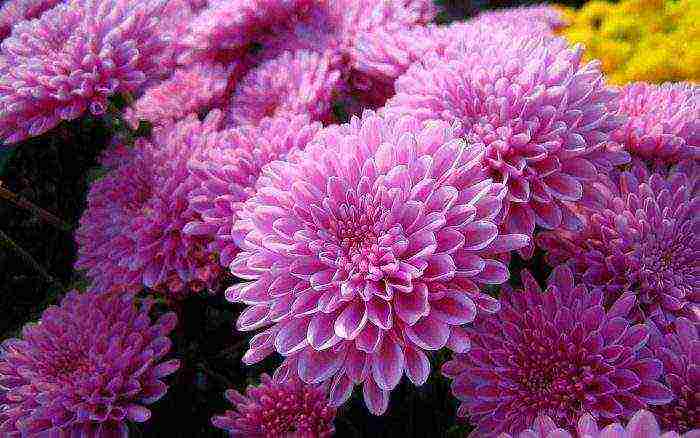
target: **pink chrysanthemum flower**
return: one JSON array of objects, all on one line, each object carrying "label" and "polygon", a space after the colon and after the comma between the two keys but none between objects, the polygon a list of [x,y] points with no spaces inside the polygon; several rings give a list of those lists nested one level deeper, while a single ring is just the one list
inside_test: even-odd
[{"label": "pink chrysanthemum flower", "polygon": [[132,108],[127,110],[125,117],[135,129],[140,120],[146,120],[156,125],[164,125],[178,121],[193,113],[199,113],[223,104],[228,86],[230,75],[237,70],[235,64],[227,67],[219,63],[202,62],[191,66],[176,70],[170,78],[147,90],[144,95],[135,102]]},{"label": "pink chrysanthemum flower", "polygon": [[698,335],[698,325],[685,318],[679,318],[674,321],[672,330],[665,334],[655,333],[650,342],[656,355],[664,364],[664,379],[671,389],[675,397],[669,404],[652,407],[663,428],[675,430],[681,433],[694,430],[700,438],[700,339]]},{"label": "pink chrysanthemum flower", "polygon": [[221,112],[212,112],[203,123],[191,116],[179,123],[157,131],[151,142],[139,138],[131,157],[92,186],[88,195],[88,205],[76,234],[78,253],[76,268],[86,270],[89,277],[103,289],[111,289],[114,284],[136,289],[145,286],[175,297],[207,288],[211,290],[217,287],[221,272],[216,258],[207,251],[208,240],[182,233],[183,226],[200,217],[189,207],[188,196],[199,184],[187,168],[188,161],[199,149],[207,144],[209,136],[215,134],[222,118]]},{"label": "pink chrysanthemum flower", "polygon": [[16,25],[11,36],[4,40],[0,52],[0,140],[10,143],[41,134],[54,127],[62,120],[73,120],[89,109],[92,114],[101,115],[106,111],[108,97],[116,93],[137,91],[150,78],[163,73],[156,59],[165,44],[158,32],[158,16],[164,2],[157,0],[140,1],[120,0],[70,0],[46,12],[37,20],[25,21]]},{"label": "pink chrysanthemum flower", "polygon": [[697,213],[700,209],[700,197],[698,193],[698,172],[687,174],[677,170],[667,177],[660,174],[651,174],[638,162],[631,171],[623,172],[602,184],[595,184],[601,191],[598,208],[584,215],[585,224],[581,231],[573,233],[562,231],[544,233],[538,237],[538,245],[548,251],[547,257],[550,264],[568,263],[586,284],[604,289],[611,301],[627,290],[636,294],[638,307],[635,317],[638,322],[651,318],[663,328],[679,315],[700,323],[700,224]]},{"label": "pink chrysanthemum flower", "polygon": [[232,96],[229,112],[229,120],[236,125],[256,124],[265,117],[293,116],[299,114],[309,115],[313,121],[328,121],[332,115],[332,98],[340,93],[343,85],[339,71],[330,68],[330,59],[328,55],[305,51],[294,52],[286,52],[279,57],[266,62],[250,72],[241,80]]},{"label": "pink chrysanthemum flower", "polygon": [[497,259],[528,243],[527,235],[500,235],[493,219],[498,215],[506,187],[485,177],[482,171],[483,148],[455,138],[451,126],[438,120],[424,125],[410,116],[388,121],[368,111],[348,124],[322,129],[303,152],[294,154],[288,162],[275,161],[263,169],[256,194],[247,201],[236,225],[241,251],[231,265],[232,274],[248,280],[227,290],[228,299],[250,305],[236,321],[239,331],[268,327],[253,338],[243,362],[255,363],[275,351],[287,357],[276,375],[298,376],[308,384],[332,380],[331,399],[337,406],[349,398],[353,385],[363,383],[364,399],[371,412],[381,415],[387,408],[390,390],[396,386],[404,373],[417,386],[426,382],[430,367],[425,351],[441,349],[446,346],[457,352],[469,349],[463,325],[472,321],[479,310],[497,312],[497,301],[480,291],[481,284],[500,284],[508,279],[508,267]]},{"label": "pink chrysanthemum flower", "polygon": [[186,48],[179,62],[188,63],[204,59],[217,60],[234,59],[257,37],[264,34],[273,24],[289,20],[296,14],[301,14],[313,4],[313,0],[210,0],[207,6],[190,22],[187,34],[182,37],[181,44]]},{"label": "pink chrysanthemum flower", "polygon": [[313,438],[328,438],[333,436],[336,409],[330,405],[323,387],[305,384],[297,379],[286,382],[278,382],[263,373],[260,386],[249,387],[244,395],[234,390],[226,391],[226,397],[234,406],[234,410],[212,418],[213,425],[227,431],[231,437],[260,438],[284,437]]},{"label": "pink chrysanthemum flower", "polygon": [[199,219],[187,224],[183,230],[185,234],[205,238],[211,242],[208,247],[210,252],[218,255],[221,264],[228,267],[239,250],[234,241],[233,227],[239,210],[247,199],[255,193],[255,186],[262,168],[272,161],[284,159],[290,151],[305,149],[306,145],[321,127],[320,123],[310,123],[307,116],[300,115],[290,118],[263,119],[258,125],[248,125],[234,128],[221,132],[212,146],[202,149],[190,160],[189,167],[198,187],[189,194],[191,208],[199,214]]},{"label": "pink chrysanthemum flower", "polygon": [[0,8],[0,42],[10,35],[13,26],[23,21],[33,19],[38,17],[44,12],[52,8],[63,0],[6,0]]},{"label": "pink chrysanthemum flower", "polygon": [[700,159],[700,86],[688,83],[668,83],[661,85],[655,85],[643,83],[634,83],[624,87],[619,100],[619,113],[626,118],[626,123],[614,133],[612,138],[623,145],[631,154],[656,164],[675,164],[684,159]]},{"label": "pink chrysanthemum flower", "polygon": [[137,307],[132,295],[84,293],[79,294],[72,290],[58,306],[52,306],[45,310],[39,323],[25,326],[21,339],[6,340],[0,349],[0,436],[11,438],[35,436],[45,433],[59,434],[84,431],[103,431],[111,434],[87,436],[124,436],[127,422],[143,422],[149,419],[150,411],[146,406],[160,399],[168,389],[162,378],[176,371],[180,365],[177,360],[161,361],[172,345],[167,336],[177,324],[174,313],[165,314],[153,324],[149,316],[150,302]]},{"label": "pink chrysanthemum flower", "polygon": [[507,185],[508,193],[502,214],[505,232],[532,235],[536,224],[547,229],[563,228],[574,229],[579,225],[569,203],[579,201],[587,189],[588,182],[597,176],[596,166],[607,169],[630,160],[626,153],[610,151],[606,145],[610,132],[619,125],[606,106],[613,104],[617,92],[605,87],[597,61],[580,66],[583,48],[570,48],[565,40],[515,36],[510,33],[495,31],[488,36],[457,44],[446,55],[431,57],[415,64],[396,81],[397,95],[389,100],[385,109],[387,114],[411,114],[424,120],[436,118],[463,123],[461,134],[473,141],[486,144],[486,163],[494,179]]},{"label": "pink chrysanthemum flower", "polygon": [[[673,431],[662,434],[658,423],[653,414],[645,410],[641,410],[634,414],[625,427],[618,423],[613,423],[602,429],[598,427],[595,419],[589,414],[583,415],[579,420],[574,434],[557,426],[548,416],[537,417],[532,427],[514,435],[502,434],[498,438],[681,438],[678,432]],[[682,438],[699,438],[700,430],[684,433]]]},{"label": "pink chrysanthemum flower", "polygon": [[476,425],[478,436],[494,436],[501,432],[516,433],[530,427],[538,416],[549,415],[558,427],[574,430],[580,416],[587,413],[608,422],[623,418],[646,406],[668,403],[673,397],[669,389],[657,381],[663,370],[661,361],[653,358],[646,345],[650,330],[643,324],[632,324],[627,317],[635,301],[634,295],[624,295],[606,311],[603,306],[603,293],[599,290],[588,290],[582,285],[575,285],[572,273],[568,268],[559,265],[551,275],[547,291],[543,293],[534,278],[525,270],[521,276],[524,290],[506,290],[501,294],[501,311],[478,320],[467,331],[473,346],[467,354],[460,354],[443,366],[443,374],[453,379],[453,391],[462,403],[457,413],[469,416],[470,422]]}]

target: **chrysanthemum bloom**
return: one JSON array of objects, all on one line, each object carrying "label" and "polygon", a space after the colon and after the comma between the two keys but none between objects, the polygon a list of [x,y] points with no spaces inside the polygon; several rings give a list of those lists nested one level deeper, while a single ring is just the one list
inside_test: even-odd
[{"label": "chrysanthemum bloom", "polygon": [[[547,416],[538,417],[530,428],[514,435],[502,434],[498,438],[681,438],[680,433],[673,431],[662,434],[658,423],[653,414],[645,410],[639,410],[624,427],[619,423],[614,423],[600,429],[595,420],[590,414],[583,415],[579,420],[576,427],[575,433],[571,433],[567,430],[560,428]],[[700,430],[683,434],[682,438],[697,438],[700,434]]]},{"label": "chrysanthemum bloom", "polygon": [[146,120],[156,125],[165,125],[182,119],[192,113],[198,113],[222,105],[225,97],[231,73],[236,70],[236,65],[225,66],[220,64],[207,62],[201,62],[190,66],[176,70],[170,78],[147,90],[126,113],[125,117],[133,127],[138,126],[138,121]]},{"label": "chrysanthemum bloom", "polygon": [[580,66],[582,47],[570,48],[564,40],[518,36],[495,29],[488,37],[457,44],[443,56],[430,57],[415,64],[396,81],[396,96],[389,100],[385,111],[389,114],[411,114],[424,120],[437,118],[463,123],[461,134],[471,140],[486,144],[486,163],[494,179],[507,185],[508,193],[502,214],[505,231],[532,235],[536,224],[547,229],[563,227],[574,230],[579,224],[567,203],[579,201],[587,189],[588,182],[596,177],[596,167],[607,169],[630,160],[626,153],[610,151],[606,145],[610,132],[620,124],[607,107],[614,104],[616,92],[606,87],[596,62]]},{"label": "chrysanthemum bloom", "polygon": [[700,198],[698,194],[698,172],[688,176],[679,169],[667,177],[660,174],[650,174],[639,162],[631,170],[607,180],[607,184],[598,184],[602,194],[599,208],[585,215],[585,224],[580,232],[547,232],[538,237],[538,244],[547,251],[550,264],[569,263],[586,284],[604,289],[611,301],[627,290],[636,294],[638,307],[635,317],[638,322],[651,318],[663,328],[677,316],[685,316],[696,322],[700,322],[700,231],[697,211],[700,211]]},{"label": "chrysanthemum bloom", "polygon": [[626,118],[626,123],[613,134],[613,139],[622,144],[632,154],[655,164],[675,164],[684,159],[700,159],[700,86],[688,83],[668,83],[661,85],[654,85],[643,83],[634,83],[623,88],[620,98],[619,107],[620,114]]},{"label": "chrysanthemum bloom", "polygon": [[314,384],[332,379],[331,399],[337,406],[349,398],[353,385],[363,383],[364,399],[371,412],[379,415],[386,410],[390,393],[404,374],[418,386],[428,378],[430,366],[425,351],[446,347],[462,352],[470,347],[462,325],[471,322],[479,310],[497,312],[497,301],[480,291],[481,284],[500,284],[508,279],[508,267],[496,259],[528,243],[527,235],[500,235],[493,219],[498,215],[506,187],[485,177],[482,171],[483,148],[455,138],[451,126],[438,120],[425,125],[410,116],[388,121],[369,111],[347,124],[331,126],[319,132],[303,152],[295,153],[288,162],[275,161],[263,169],[255,195],[246,202],[236,226],[241,250],[231,265],[232,274],[251,281],[235,285],[226,292],[230,300],[251,305],[238,317],[237,328],[244,331],[268,327],[253,338],[243,362],[256,363],[275,351],[287,357],[276,375],[299,376],[303,381]]},{"label": "chrysanthemum bloom", "polygon": [[650,343],[656,355],[664,364],[664,379],[671,389],[675,397],[669,404],[652,407],[663,428],[675,430],[681,433],[693,430],[700,436],[700,339],[698,335],[698,326],[686,318],[679,318],[674,321],[672,330],[665,334],[657,333],[651,338]]},{"label": "chrysanthemum bloom", "polygon": [[305,51],[287,52],[279,57],[264,63],[252,70],[241,80],[232,96],[228,118],[234,125],[256,124],[265,117],[293,116],[298,114],[307,115],[314,121],[327,121],[332,115],[332,99],[341,92],[343,84],[340,77],[340,72],[329,67],[330,55]]},{"label": "chrysanthemum bloom", "polygon": [[73,431],[105,429],[113,433],[126,430],[126,422],[143,422],[149,419],[150,411],[146,406],[160,399],[167,392],[167,386],[161,379],[180,368],[177,360],[161,361],[172,345],[167,336],[177,324],[174,313],[165,314],[153,323],[149,316],[150,302],[137,306],[132,295],[86,293],[79,294],[72,290],[58,306],[50,306],[43,314],[39,323],[25,326],[21,339],[6,340],[0,349],[0,436],[12,438],[34,436],[42,432],[64,433]]},{"label": "chrysanthemum bloom", "polygon": [[333,436],[336,409],[330,405],[325,391],[319,386],[305,384],[297,379],[286,382],[278,382],[263,373],[260,386],[249,387],[244,395],[234,390],[226,391],[226,397],[234,406],[234,410],[212,418],[213,425],[227,431],[231,437],[262,438],[294,437],[303,438],[327,438]]},{"label": "chrysanthemum bloom", "polygon": [[183,121],[157,131],[152,141],[138,140],[131,157],[92,186],[88,195],[87,207],[75,237],[78,244],[78,258],[75,268],[87,270],[87,275],[103,289],[110,289],[115,285],[138,289],[145,286],[175,297],[207,288],[214,289],[220,277],[220,269],[215,257],[207,251],[208,240],[187,235],[182,232],[184,225],[200,217],[189,207],[188,194],[198,186],[198,180],[191,175],[187,167],[188,161],[198,149],[205,146],[210,135],[215,135],[222,118],[221,112],[213,112],[201,123],[192,115]]},{"label": "chrysanthemum bloom", "polygon": [[453,391],[462,403],[457,413],[469,416],[470,421],[477,426],[478,436],[492,436],[502,432],[516,433],[530,427],[538,416],[549,415],[558,427],[574,430],[580,416],[587,413],[608,422],[622,419],[647,406],[667,403],[674,397],[669,389],[657,381],[663,370],[661,361],[654,359],[646,346],[650,331],[645,324],[633,324],[627,317],[635,301],[634,295],[624,295],[606,311],[603,306],[603,292],[575,284],[571,270],[560,265],[552,273],[547,290],[543,293],[534,278],[525,270],[521,276],[524,289],[502,291],[500,312],[476,321],[473,328],[466,329],[473,345],[468,353],[459,355],[443,366],[443,374],[453,379]]},{"label": "chrysanthemum bloom", "polygon": [[311,7],[313,0],[210,0],[207,6],[190,22],[187,34],[182,37],[181,42],[186,49],[179,62],[190,63],[204,59],[233,59],[258,36],[264,33],[274,23],[285,21]]},{"label": "chrysanthemum bloom", "polygon": [[237,212],[243,204],[255,191],[255,185],[263,167],[273,161],[283,159],[290,151],[304,149],[306,145],[321,127],[320,123],[311,123],[307,116],[299,115],[291,118],[284,117],[263,119],[258,125],[245,125],[220,132],[211,146],[201,150],[190,160],[189,167],[193,176],[197,180],[196,187],[189,195],[191,208],[199,214],[197,220],[188,223],[182,231],[186,234],[209,240],[208,250],[213,254],[218,254],[221,265],[228,266],[238,251],[234,238],[233,227],[237,217]]},{"label": "chrysanthemum bloom", "polygon": [[39,17],[43,12],[52,8],[63,0],[7,0],[0,8],[0,41],[4,40],[11,32],[13,26],[25,20],[30,20]]},{"label": "chrysanthemum bloom", "polygon": [[16,25],[11,36],[4,40],[0,52],[0,140],[10,143],[41,134],[54,127],[62,120],[73,120],[89,109],[92,114],[101,115],[106,111],[108,97],[116,93],[136,91],[150,78],[162,73],[160,64],[155,61],[164,44],[158,32],[158,16],[163,2],[158,0],[139,1],[123,0],[70,0],[46,12],[37,20],[25,21]]}]

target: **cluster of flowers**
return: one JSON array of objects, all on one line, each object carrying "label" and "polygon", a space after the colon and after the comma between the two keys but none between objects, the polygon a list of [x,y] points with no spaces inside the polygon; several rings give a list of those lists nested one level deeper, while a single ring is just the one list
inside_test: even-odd
[{"label": "cluster of flowers", "polygon": [[645,81],[653,83],[661,83],[667,81],[700,81],[700,31],[697,24],[700,20],[700,3],[696,0],[625,0],[618,2],[609,2],[602,0],[592,0],[578,10],[562,9],[568,25],[561,33],[572,42],[579,42],[586,45],[588,59],[601,59],[603,70],[608,76],[610,82],[621,85],[631,81]]},{"label": "cluster of flowers", "polygon": [[[153,134],[130,145],[117,143],[102,157],[108,174],[92,185],[76,237],[80,253],[76,265],[93,282],[89,293],[71,294],[16,340],[5,342],[0,358],[0,432],[12,437],[43,433],[125,434],[126,422],[148,420],[147,406],[166,393],[162,378],[178,368],[176,360],[158,363],[171,347],[166,337],[176,321],[168,314],[151,324],[148,302],[137,308],[137,294],[144,289],[174,299],[227,286],[226,299],[247,305],[236,322],[240,331],[257,331],[243,360],[251,365],[276,352],[285,358],[272,377],[263,376],[261,387],[225,394],[236,408],[212,420],[234,436],[330,436],[336,410],[359,384],[369,412],[379,415],[387,411],[390,395],[404,375],[415,385],[423,385],[431,372],[430,353],[447,348],[455,354],[441,369],[478,436],[559,437],[659,437],[700,437],[700,341],[697,334],[700,321],[700,87],[690,84],[609,86],[598,61],[584,62],[584,49],[555,36],[564,23],[557,9],[539,6],[487,13],[467,22],[443,26],[429,24],[436,11],[428,0],[168,0],[66,0],[34,19],[16,24],[0,48],[0,137],[8,143],[45,132],[63,120],[110,111],[109,96],[126,93],[138,97],[122,116],[134,126],[145,120],[154,125]],[[553,270],[544,293],[528,270],[508,286],[510,256],[531,257],[536,249],[545,250]],[[353,116],[342,124],[339,107]]]}]

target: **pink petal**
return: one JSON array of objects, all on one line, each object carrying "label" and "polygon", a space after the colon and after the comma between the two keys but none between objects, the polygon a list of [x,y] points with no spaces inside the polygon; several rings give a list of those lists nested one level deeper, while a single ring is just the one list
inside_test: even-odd
[{"label": "pink petal", "polygon": [[351,340],[356,338],[365,326],[368,318],[368,316],[364,302],[360,301],[353,301],[347,305],[335,321],[334,326],[335,334],[341,338]]},{"label": "pink petal", "polygon": [[414,286],[412,291],[408,293],[402,293],[400,292],[395,295],[395,311],[398,317],[409,325],[413,325],[422,317],[428,314],[430,310],[428,303],[428,288],[422,283]]},{"label": "pink petal", "polygon": [[480,250],[488,246],[498,235],[498,228],[494,223],[486,221],[476,221],[461,228],[465,238],[464,249],[473,251]]},{"label": "pink petal", "polygon": [[365,402],[370,412],[375,415],[382,415],[388,407],[389,397],[389,391],[383,390],[371,379],[365,381],[363,388],[363,394]]},{"label": "pink petal", "polygon": [[477,281],[488,284],[501,284],[507,281],[509,277],[509,272],[507,266],[500,262],[492,260],[485,260],[485,264],[484,268],[476,277]]},{"label": "pink petal", "polygon": [[342,375],[337,375],[334,379],[330,390],[329,401],[332,406],[338,407],[345,403],[349,398],[351,396],[353,387],[353,382],[344,374],[340,374]]},{"label": "pink petal", "polygon": [[563,200],[576,201],[581,199],[583,188],[580,182],[573,177],[564,173],[559,172],[545,178],[544,181],[555,196]]},{"label": "pink petal", "polygon": [[458,291],[448,291],[442,299],[430,302],[432,315],[446,323],[452,325],[462,325],[473,321],[476,316],[477,311],[474,302],[465,294]]},{"label": "pink petal", "polygon": [[630,437],[639,438],[655,438],[659,437],[661,432],[658,424],[653,414],[645,410],[639,410],[630,420],[627,426],[627,432]]},{"label": "pink petal", "polygon": [[306,348],[298,355],[298,376],[305,382],[311,384],[319,383],[326,380],[336,373],[344,363],[345,359],[345,355],[331,350],[317,351],[312,348]]},{"label": "pink petal", "polygon": [[381,347],[372,357],[371,361],[372,365],[372,374],[374,379],[379,387],[386,390],[390,390],[394,388],[400,380],[404,367],[404,356],[400,346],[396,342],[392,341],[385,337]]},{"label": "pink petal", "polygon": [[404,352],[405,358],[405,372],[408,378],[417,386],[424,384],[428,379],[430,371],[430,363],[428,358],[425,353],[408,345],[407,345]]},{"label": "pink petal", "polygon": [[280,329],[276,336],[274,344],[277,351],[282,355],[287,356],[304,348],[307,344],[306,336],[308,323],[308,318],[298,318],[280,324]]},{"label": "pink petal", "polygon": [[390,303],[381,299],[371,299],[367,304],[367,314],[370,321],[381,329],[388,330],[392,328],[393,323],[391,305]]},{"label": "pink petal", "polygon": [[450,333],[449,326],[431,315],[422,319],[412,326],[406,327],[405,331],[410,340],[420,347],[427,350],[437,350],[445,346]]}]

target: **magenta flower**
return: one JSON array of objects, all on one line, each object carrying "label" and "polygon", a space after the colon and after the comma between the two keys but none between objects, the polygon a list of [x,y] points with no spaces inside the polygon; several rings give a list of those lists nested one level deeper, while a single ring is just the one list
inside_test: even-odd
[{"label": "magenta flower", "polygon": [[147,406],[160,399],[168,389],[162,379],[180,368],[177,360],[161,361],[172,345],[167,336],[177,324],[174,313],[163,314],[154,324],[149,317],[150,302],[137,306],[132,295],[86,293],[79,294],[72,290],[58,306],[52,306],[45,310],[39,323],[25,326],[21,339],[6,340],[0,349],[0,436],[16,438],[45,433],[63,433],[75,431],[108,431],[118,436],[126,431],[126,422],[146,422],[151,415]]},{"label": "magenta flower", "polygon": [[188,160],[215,135],[222,118],[221,112],[212,112],[203,123],[192,116],[177,124],[157,130],[151,142],[139,138],[131,156],[93,185],[88,195],[87,207],[75,236],[79,247],[76,268],[86,270],[88,276],[101,288],[107,290],[117,286],[137,290],[145,286],[175,297],[207,288],[211,290],[217,287],[220,276],[220,269],[215,257],[207,251],[208,240],[183,234],[182,229],[187,223],[200,217],[189,207],[188,194],[198,187],[198,181],[190,173],[187,167]]},{"label": "magenta flower", "polygon": [[434,56],[417,63],[395,82],[397,95],[388,101],[385,112],[389,114],[411,114],[423,120],[439,118],[450,122],[457,121],[462,124],[461,134],[471,141],[486,144],[486,163],[494,179],[507,185],[508,193],[502,214],[505,232],[532,235],[536,224],[547,229],[565,228],[574,230],[579,224],[571,209],[571,203],[580,200],[597,174],[597,168],[607,169],[630,160],[626,153],[610,151],[606,143],[612,130],[618,126],[618,121],[605,106],[614,104],[615,91],[605,87],[598,63],[594,62],[581,66],[582,47],[571,49],[564,40],[517,36],[494,29],[489,35],[476,33],[474,38],[464,38],[443,56]]},{"label": "magenta flower", "polygon": [[266,62],[250,72],[241,80],[232,96],[229,112],[229,120],[236,125],[256,124],[265,117],[293,116],[298,114],[307,115],[314,121],[328,121],[332,115],[332,99],[341,92],[343,84],[340,77],[340,72],[331,68],[329,55],[306,51],[286,52],[279,57]]},{"label": "magenta flower", "polygon": [[[619,423],[613,423],[602,429],[598,427],[595,419],[588,413],[579,418],[574,435],[565,429],[559,428],[548,416],[538,417],[530,428],[515,435],[501,434],[498,438],[627,438],[682,438],[678,433],[673,431],[662,434],[658,423],[653,414],[645,410],[639,410],[624,427]],[[700,430],[683,434],[683,438],[697,438],[700,434]]]},{"label": "magenta flower", "polygon": [[463,325],[474,320],[478,310],[497,312],[497,301],[480,291],[481,284],[500,284],[508,279],[508,267],[498,259],[528,243],[528,236],[500,234],[494,221],[500,210],[506,187],[485,177],[482,171],[483,148],[456,139],[448,123],[436,121],[424,125],[410,116],[388,121],[369,111],[347,124],[321,130],[303,152],[295,153],[288,162],[275,161],[262,170],[257,193],[247,201],[236,225],[241,251],[230,266],[233,274],[248,281],[227,290],[229,300],[250,305],[238,318],[237,329],[245,331],[268,327],[253,338],[243,362],[256,363],[275,351],[286,357],[277,376],[299,376],[304,382],[314,384],[331,380],[331,401],[337,406],[349,398],[353,385],[363,383],[364,399],[371,412],[381,415],[387,408],[390,390],[397,385],[403,373],[417,386],[426,382],[430,367],[425,351],[437,350],[446,346],[457,352],[469,349]]},{"label": "magenta flower", "polygon": [[158,32],[158,17],[163,1],[153,0],[136,2],[127,0],[69,0],[46,12],[37,20],[25,21],[16,25],[11,36],[4,40],[0,52],[0,140],[10,143],[41,134],[56,126],[60,121],[75,119],[88,110],[95,115],[102,115],[106,110],[108,97],[117,93],[137,91],[148,79],[163,73],[156,58],[165,45]]},{"label": "magenta flower", "polygon": [[148,89],[142,97],[134,103],[133,107],[127,110],[125,117],[135,129],[139,120],[146,120],[156,125],[164,125],[178,121],[193,113],[204,112],[209,109],[222,105],[226,95],[230,75],[237,70],[235,64],[227,67],[216,63],[201,62],[191,66],[175,70],[174,74],[168,79]]},{"label": "magenta flower", "polygon": [[14,25],[23,21],[33,19],[39,17],[43,12],[52,8],[63,0],[6,0],[0,8],[0,42],[9,36]]},{"label": "magenta flower", "polygon": [[664,328],[678,316],[684,316],[696,322],[700,322],[700,232],[697,214],[700,209],[699,171],[690,166],[686,169],[679,169],[667,177],[660,174],[651,174],[638,162],[632,170],[616,174],[604,184],[595,184],[600,190],[597,208],[584,213],[585,224],[580,232],[548,232],[538,237],[538,245],[548,251],[547,257],[550,264],[569,263],[586,284],[604,289],[608,296],[608,301],[613,301],[624,292],[629,291],[637,295],[637,309],[634,320],[642,322],[650,318]]},{"label": "magenta flower", "polygon": [[263,166],[273,161],[283,159],[290,151],[304,149],[306,145],[321,127],[320,123],[310,123],[307,116],[298,115],[289,119],[284,117],[263,120],[257,125],[246,125],[220,132],[211,146],[201,150],[191,159],[189,165],[196,188],[189,194],[190,206],[200,216],[184,227],[183,232],[187,235],[209,241],[208,250],[213,254],[217,254],[222,265],[228,266],[238,251],[233,230],[238,211],[246,200],[255,193],[255,186]]},{"label": "magenta flower", "polygon": [[700,159],[700,86],[689,83],[668,83],[661,85],[655,85],[643,83],[634,83],[624,87],[621,94],[619,105],[620,114],[626,118],[626,123],[613,133],[613,139],[622,144],[631,154],[656,164],[675,164],[684,159]]},{"label": "magenta flower", "polygon": [[335,429],[333,424],[336,414],[335,408],[331,406],[322,387],[305,384],[297,379],[289,382],[278,382],[263,373],[260,386],[249,387],[244,395],[234,390],[226,391],[226,397],[234,406],[234,410],[212,418],[213,425],[227,431],[231,437],[261,438],[274,437],[323,438],[332,437]]},{"label": "magenta flower", "polygon": [[311,6],[313,0],[210,0],[207,6],[199,12],[189,24],[188,32],[182,37],[180,43],[186,48],[179,62],[188,63],[203,59],[216,60],[235,59],[241,55],[246,46],[253,42],[256,37],[264,34],[275,23],[286,21],[292,19],[293,15],[302,13]]},{"label": "magenta flower", "polygon": [[700,437],[700,339],[698,335],[698,325],[685,318],[679,318],[674,321],[672,330],[664,335],[658,332],[651,338],[650,343],[656,355],[664,364],[664,380],[671,389],[675,399],[668,404],[653,407],[652,410],[664,428],[676,430],[680,433],[694,431]]},{"label": "magenta flower", "polygon": [[588,290],[584,285],[575,285],[571,270],[559,265],[552,274],[547,291],[543,292],[527,270],[521,276],[524,290],[502,291],[500,313],[479,319],[467,332],[473,346],[468,354],[460,354],[443,366],[443,374],[453,379],[453,393],[462,402],[458,412],[469,417],[481,436],[496,435],[501,432],[516,433],[530,427],[538,416],[549,415],[558,427],[574,430],[579,417],[586,413],[610,421],[620,420],[647,406],[667,403],[674,397],[669,389],[657,381],[663,370],[661,361],[654,359],[646,346],[650,331],[645,324],[632,324],[627,315],[636,301],[632,294],[624,295],[606,311],[603,305],[603,293],[599,290]]}]

